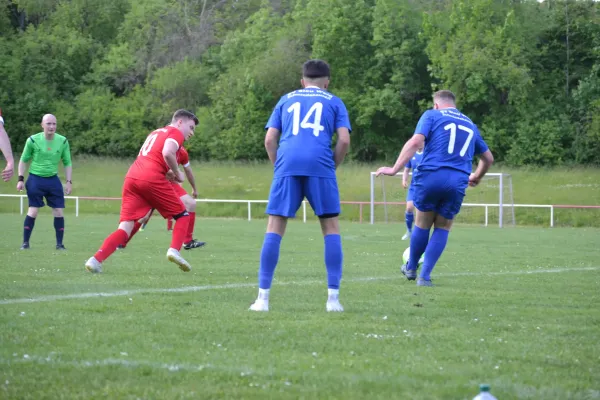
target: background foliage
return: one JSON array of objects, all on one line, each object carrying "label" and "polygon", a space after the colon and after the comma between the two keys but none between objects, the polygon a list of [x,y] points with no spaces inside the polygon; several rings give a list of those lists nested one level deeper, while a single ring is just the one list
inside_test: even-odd
[{"label": "background foliage", "polygon": [[600,3],[589,0],[453,0],[102,0],[0,0],[0,102],[15,149],[19,152],[27,136],[38,131],[42,114],[50,112],[58,115],[60,132],[69,136],[74,153],[117,156],[134,156],[148,131],[167,123],[174,108],[189,108],[201,116],[201,125],[189,147],[193,158],[232,160],[264,159],[263,127],[279,96],[298,87],[302,62],[311,57],[325,58],[332,66],[332,91],[346,102],[354,128],[351,158],[362,161],[395,157],[402,144],[411,134],[421,112],[430,106],[431,91],[446,87],[456,92],[461,110],[474,118],[498,159],[512,165],[600,164]]}]

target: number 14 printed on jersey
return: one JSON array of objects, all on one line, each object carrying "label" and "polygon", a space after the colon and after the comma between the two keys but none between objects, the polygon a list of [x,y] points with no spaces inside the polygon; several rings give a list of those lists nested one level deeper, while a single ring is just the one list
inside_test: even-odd
[{"label": "number 14 printed on jersey", "polygon": [[[298,135],[300,128],[307,129],[312,129],[314,136],[318,137],[321,131],[324,131],[324,127],[320,124],[322,115],[323,105],[321,102],[317,102],[312,105],[305,116],[300,123],[301,111],[301,102],[295,102],[287,109],[288,113],[293,113],[293,129],[292,131],[293,135]],[[314,116],[313,121],[309,123],[309,119]]]}]

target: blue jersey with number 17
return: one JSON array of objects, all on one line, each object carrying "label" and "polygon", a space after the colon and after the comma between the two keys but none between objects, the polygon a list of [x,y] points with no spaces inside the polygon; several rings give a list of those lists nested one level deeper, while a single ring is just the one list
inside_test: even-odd
[{"label": "blue jersey with number 17", "polygon": [[469,174],[472,170],[473,155],[484,153],[489,148],[481,136],[476,125],[470,119],[455,108],[447,108],[438,110],[428,110],[421,116],[414,133],[425,135],[425,145],[422,160],[418,167],[419,171],[432,171],[441,168],[448,168]]},{"label": "blue jersey with number 17", "polygon": [[335,165],[333,153],[331,147],[333,135],[339,127],[344,127],[351,131],[351,126],[346,108],[342,100],[328,92],[315,87],[308,87],[284,95],[277,104],[265,128],[277,128],[281,133],[274,170],[274,178],[290,176],[310,176],[328,178],[335,178]]}]

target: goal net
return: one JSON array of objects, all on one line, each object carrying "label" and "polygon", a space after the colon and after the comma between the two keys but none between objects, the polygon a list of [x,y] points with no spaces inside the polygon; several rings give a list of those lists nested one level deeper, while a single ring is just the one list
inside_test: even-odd
[{"label": "goal net", "polygon": [[[456,223],[483,225],[484,226],[493,225],[502,226],[515,226],[515,216],[512,179],[511,175],[506,173],[487,173],[477,187],[468,187],[460,212],[455,219]],[[389,223],[405,222],[406,196],[409,190],[402,187],[402,173],[392,176],[384,176],[376,177],[374,172],[370,173],[370,223],[380,222]]]}]

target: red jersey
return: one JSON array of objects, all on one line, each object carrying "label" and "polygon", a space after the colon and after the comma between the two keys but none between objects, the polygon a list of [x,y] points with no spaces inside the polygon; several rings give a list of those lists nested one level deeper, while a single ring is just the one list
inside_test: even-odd
[{"label": "red jersey", "polygon": [[165,143],[170,140],[175,141],[180,148],[184,141],[184,137],[181,131],[175,127],[168,126],[156,130],[149,134],[141,148],[138,156],[127,172],[126,178],[130,178],[147,181],[162,181],[167,180],[165,176],[169,168],[165,161],[162,153]]},{"label": "red jersey", "polygon": [[177,160],[178,165],[181,165],[185,167],[189,166],[189,156],[187,151],[182,145],[177,152],[176,154]]}]

